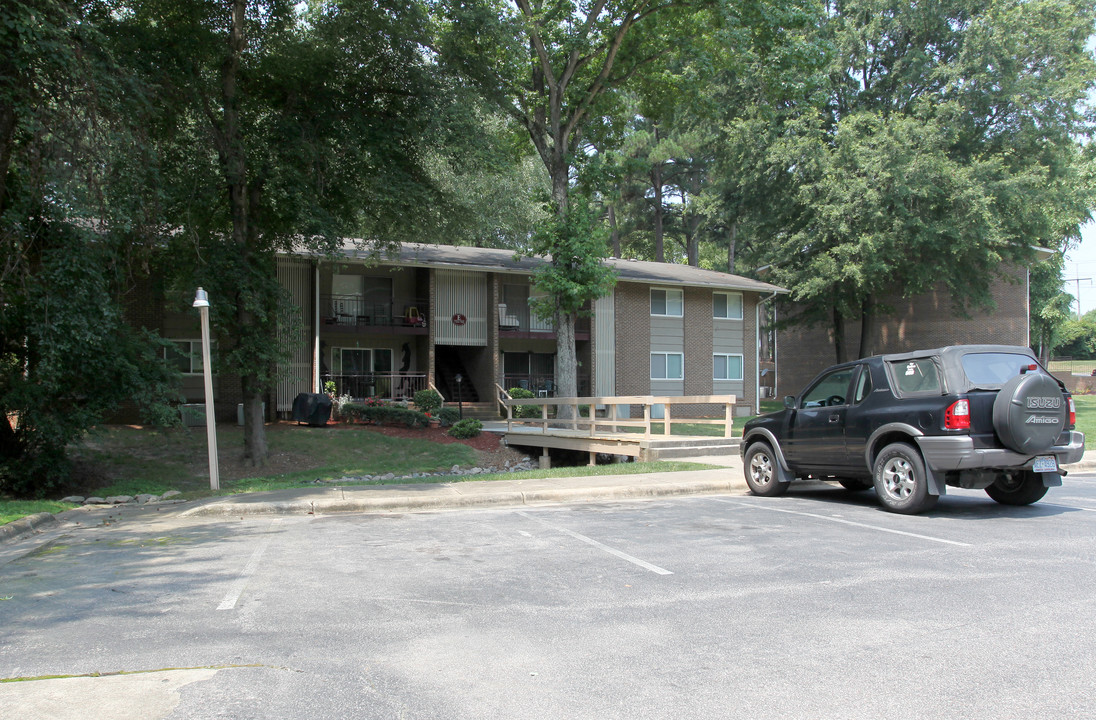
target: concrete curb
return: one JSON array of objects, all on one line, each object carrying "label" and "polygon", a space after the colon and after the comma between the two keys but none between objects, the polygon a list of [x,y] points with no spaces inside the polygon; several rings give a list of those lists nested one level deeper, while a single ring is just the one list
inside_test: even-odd
[{"label": "concrete curb", "polygon": [[36,513],[0,526],[0,543],[17,540],[28,534],[40,532],[39,528],[48,525],[56,525],[60,523],[55,515],[47,512]]},{"label": "concrete curb", "polygon": [[544,489],[419,496],[407,495],[334,499],[299,500],[280,502],[214,502],[184,511],[183,516],[306,515],[346,512],[365,512],[382,513],[494,507],[509,507],[583,501],[591,502],[691,495],[732,493],[746,489],[744,481],[731,480],[717,481],[700,480],[696,481],[653,483],[638,485],[606,486]]}]

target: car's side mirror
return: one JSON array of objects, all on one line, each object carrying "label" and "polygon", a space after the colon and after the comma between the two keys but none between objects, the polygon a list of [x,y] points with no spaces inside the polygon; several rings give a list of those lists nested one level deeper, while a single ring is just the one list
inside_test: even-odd
[{"label": "car's side mirror", "polygon": [[785,396],[783,400],[784,407],[787,409],[795,409],[796,405],[796,398],[793,396]]}]

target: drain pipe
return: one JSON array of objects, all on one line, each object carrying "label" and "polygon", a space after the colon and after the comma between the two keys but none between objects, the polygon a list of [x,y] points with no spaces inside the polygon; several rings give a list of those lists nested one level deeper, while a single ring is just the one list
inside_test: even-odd
[{"label": "drain pipe", "polygon": [[[763,305],[769,302],[778,295],[778,291],[775,291],[766,297],[760,299],[755,307],[755,414],[761,414],[760,399],[760,310]],[[774,365],[776,360],[776,337],[774,332],[773,339],[773,351]],[[774,391],[775,389],[775,376],[774,378]]]}]

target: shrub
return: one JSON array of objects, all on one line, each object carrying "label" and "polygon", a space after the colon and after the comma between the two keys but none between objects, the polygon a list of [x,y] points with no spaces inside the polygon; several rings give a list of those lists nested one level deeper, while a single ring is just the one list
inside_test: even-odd
[{"label": "shrub", "polygon": [[413,399],[413,403],[416,408],[423,413],[434,413],[442,407],[443,399],[441,395],[436,390],[430,389],[425,389],[416,392]]},{"label": "shrub", "polygon": [[458,408],[444,407],[437,412],[436,416],[439,420],[441,425],[447,427],[453,425],[460,420],[460,414]]},{"label": "shrub", "polygon": [[427,426],[429,418],[425,413],[392,405],[368,405],[348,403],[341,407],[342,415],[364,421],[372,421],[379,424],[400,425],[411,427],[423,428]]},{"label": "shrub", "polygon": [[[520,406],[515,406],[513,416],[516,418],[537,418],[541,417],[541,407],[534,405],[524,405]],[[508,392],[513,399],[530,399],[536,397],[532,391],[518,387],[508,389]]]},{"label": "shrub", "polygon": [[454,438],[463,439],[475,437],[481,433],[483,427],[480,420],[473,418],[466,418],[455,423],[450,429],[448,434]]}]

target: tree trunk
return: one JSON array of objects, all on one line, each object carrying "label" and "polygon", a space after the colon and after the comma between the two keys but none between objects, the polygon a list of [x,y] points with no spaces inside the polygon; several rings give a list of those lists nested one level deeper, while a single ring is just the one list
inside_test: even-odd
[{"label": "tree trunk", "polygon": [[[575,339],[576,314],[557,310],[556,314],[557,340],[556,383],[558,397],[578,397],[577,380],[577,357]],[[557,406],[557,418],[570,419],[572,415],[570,406]]]},{"label": "tree trunk", "polygon": [[[228,193],[232,226],[232,240],[240,255],[240,264],[247,268],[257,261],[258,228],[251,221],[259,200],[259,184],[248,185],[247,164],[239,120],[237,82],[242,53],[247,43],[245,31],[247,0],[234,0],[232,8],[232,24],[228,43],[229,49],[221,68],[221,96],[223,107],[223,123],[220,129],[219,150]],[[256,465],[264,464],[268,452],[262,408],[263,396],[258,374],[245,373],[240,377],[244,403],[244,458]],[[250,306],[247,287],[236,294],[236,320],[240,329],[252,327],[256,320]]]},{"label": "tree trunk", "polygon": [[699,242],[698,231],[700,223],[700,216],[695,214],[690,214],[686,226],[686,241],[688,260],[688,264],[693,267],[699,267]]},{"label": "tree trunk", "polygon": [[877,326],[875,322],[876,304],[874,297],[869,294],[862,303],[860,344],[858,358],[864,358],[876,354],[877,336]]},{"label": "tree trunk", "polygon": [[661,165],[655,165],[652,169],[650,176],[654,193],[654,228],[655,262],[665,262],[663,222],[663,191]]},{"label": "tree trunk", "polygon": [[728,239],[728,272],[734,275],[736,264],[736,250],[738,223],[734,222],[731,226],[730,231],[730,235]]},{"label": "tree trunk", "polygon": [[611,244],[613,257],[620,258],[621,254],[619,230],[616,223],[616,216],[614,206],[610,204],[608,207],[608,220],[611,231]]},{"label": "tree trunk", "polygon": [[836,303],[833,305],[833,332],[836,363],[841,363],[845,361],[846,354],[845,349],[846,342],[845,335],[844,319]]}]

